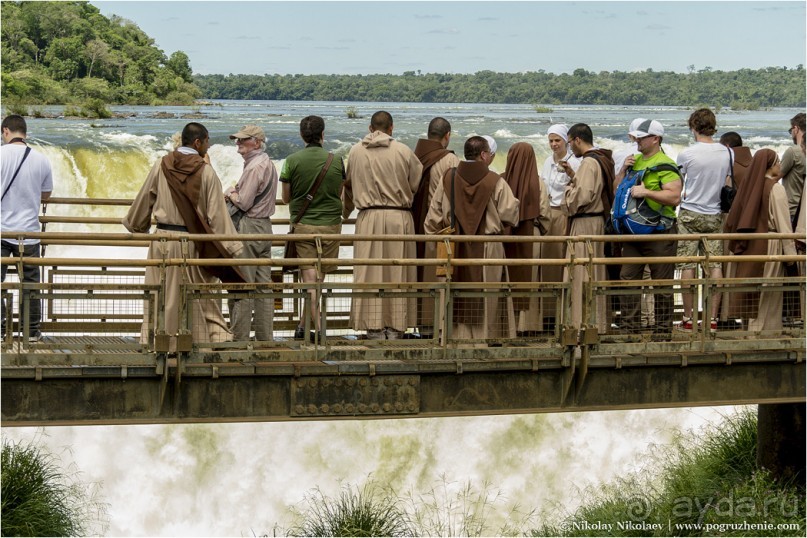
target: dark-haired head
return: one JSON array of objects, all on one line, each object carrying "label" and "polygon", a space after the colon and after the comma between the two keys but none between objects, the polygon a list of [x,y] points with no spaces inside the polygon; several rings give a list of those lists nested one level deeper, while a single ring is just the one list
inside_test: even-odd
[{"label": "dark-haired head", "polygon": [[300,133],[302,138],[306,144],[319,143],[322,139],[325,125],[324,120],[320,117],[313,114],[302,119],[300,123]]},{"label": "dark-haired head", "polygon": [[5,117],[2,121],[2,129],[8,129],[12,133],[27,135],[27,125],[25,119],[19,115],[13,114]]},{"label": "dark-haired head", "polygon": [[587,144],[593,145],[593,134],[590,128],[587,124],[581,123],[577,123],[570,128],[567,135],[570,142],[574,138],[578,138]]},{"label": "dark-haired head", "polygon": [[428,128],[427,137],[431,140],[442,140],[451,130],[451,125],[445,118],[439,117],[435,117],[430,121]]},{"label": "dark-haired head", "polygon": [[472,136],[465,141],[464,148],[464,156],[467,161],[476,161],[483,152],[489,152],[490,150],[487,140],[480,136]]},{"label": "dark-haired head", "polygon": [[378,111],[372,115],[370,126],[372,131],[381,131],[390,134],[393,127],[393,118],[388,112],[381,110],[383,111]]},{"label": "dark-haired head", "polygon": [[804,112],[803,112],[794,116],[790,121],[792,127],[797,127],[803,132],[807,132],[806,124],[806,116]]},{"label": "dark-haired head", "polygon": [[188,147],[192,147],[195,140],[203,141],[209,137],[208,129],[203,125],[192,121],[186,125],[183,129],[181,137],[183,146]]},{"label": "dark-haired head", "polygon": [[688,121],[688,126],[697,133],[704,136],[713,136],[716,132],[716,118],[713,112],[707,108],[701,108],[692,113]]},{"label": "dark-haired head", "polygon": [[731,131],[722,135],[719,140],[720,144],[730,148],[740,147],[743,145],[743,141],[740,135],[737,132]]}]

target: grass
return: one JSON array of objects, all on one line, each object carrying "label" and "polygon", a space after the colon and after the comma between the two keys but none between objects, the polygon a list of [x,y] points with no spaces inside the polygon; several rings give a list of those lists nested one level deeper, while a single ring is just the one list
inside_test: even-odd
[{"label": "grass", "polygon": [[304,509],[296,513],[301,522],[286,534],[295,536],[619,536],[805,536],[805,494],[803,484],[779,483],[756,465],[757,433],[756,408],[750,408],[699,431],[678,434],[671,444],[651,448],[644,467],[614,481],[585,491],[579,508],[569,514],[559,500],[555,515],[539,522],[534,510],[526,513],[508,504],[502,493],[486,483],[478,488],[469,482],[459,484],[450,482],[443,476],[426,494],[411,491],[403,498],[370,482],[362,488],[345,487],[338,498],[329,498],[318,489],[306,497]]},{"label": "grass", "polygon": [[330,498],[317,489],[307,495],[303,502],[305,509],[298,513],[299,522],[288,531],[289,536],[339,537],[350,536],[362,537],[369,536],[383,536],[396,537],[413,535],[405,515],[398,507],[395,498],[386,494],[371,481],[361,488],[348,486],[344,487],[337,498]]},{"label": "grass", "polygon": [[[581,507],[554,522],[546,522],[532,532],[532,536],[706,536],[714,533],[724,536],[749,536],[749,525],[772,525],[772,529],[754,528],[750,535],[805,536],[805,518],[804,491],[792,484],[777,483],[766,471],[756,467],[756,409],[739,413],[704,431],[679,435],[671,445],[656,448],[650,455],[650,463],[648,467],[614,482],[586,492]],[[612,527],[604,529],[602,523]]]},{"label": "grass", "polygon": [[348,119],[358,119],[362,117],[363,116],[360,116],[355,106],[350,106],[345,109],[345,112]]},{"label": "grass", "polygon": [[533,108],[536,113],[549,113],[553,112],[553,109],[549,107],[538,105],[533,105]]},{"label": "grass", "polygon": [[15,443],[3,438],[2,455],[2,476],[0,480],[1,526],[2,536],[82,536],[93,532],[96,525],[105,530],[106,505],[96,501],[94,493],[85,485],[80,483],[62,469],[57,459],[51,454],[42,450],[33,444]]},{"label": "grass", "polygon": [[411,491],[406,498],[398,500],[406,506],[406,512],[416,536],[438,536],[442,537],[457,536],[469,537],[488,536],[510,536],[523,535],[523,529],[529,528],[532,523],[534,512],[522,513],[517,505],[508,506],[507,500],[501,491],[492,487],[487,481],[477,488],[470,481],[459,484],[450,482],[442,475],[437,485],[425,494],[415,494]]},{"label": "grass", "polygon": [[317,488],[306,496],[301,507],[294,510],[296,522],[285,534],[291,536],[423,536],[446,537],[512,536],[524,534],[524,530],[533,527],[533,513],[522,514],[517,506],[506,506],[506,500],[501,491],[494,489],[488,482],[477,488],[471,482],[459,483],[450,482],[443,475],[434,487],[423,495],[411,491],[402,497],[369,479],[362,488],[349,486],[343,487],[338,497],[330,498]]}]

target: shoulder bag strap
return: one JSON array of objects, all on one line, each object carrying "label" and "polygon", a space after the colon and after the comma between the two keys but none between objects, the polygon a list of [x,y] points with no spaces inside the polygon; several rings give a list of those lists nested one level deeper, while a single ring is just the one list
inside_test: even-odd
[{"label": "shoulder bag strap", "polygon": [[333,153],[329,153],[327,159],[314,184],[309,192],[306,196],[306,201],[290,224],[294,225],[300,221],[304,215],[313,200],[314,197],[324,178],[326,173],[330,166],[333,159]]},{"label": "shoulder bag strap", "polygon": [[732,154],[731,149],[727,147],[727,151],[729,152],[729,157],[730,157],[729,161],[730,165],[730,175],[731,183],[732,187],[736,189],[736,186],[734,178],[733,167],[733,159],[734,161]]},{"label": "shoulder bag strap", "polygon": [[26,150],[25,151],[22,159],[11,179],[11,180],[4,191],[0,200],[4,198],[17,176],[23,164],[31,151],[31,148],[26,146]]}]

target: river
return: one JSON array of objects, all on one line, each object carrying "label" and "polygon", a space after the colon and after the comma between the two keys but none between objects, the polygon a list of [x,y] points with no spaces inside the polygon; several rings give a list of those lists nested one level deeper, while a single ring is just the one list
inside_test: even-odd
[{"label": "river", "polygon": [[[648,447],[668,442],[676,432],[718,421],[733,408],[705,408],[479,417],[353,421],[91,427],[3,428],[3,435],[12,439],[36,439],[81,471],[80,480],[100,484],[100,498],[109,504],[109,536],[201,536],[271,534],[275,524],[289,525],[289,509],[315,487],[333,496],[344,483],[363,484],[370,474],[379,483],[424,494],[446,481],[458,489],[467,482],[480,489],[486,482],[504,494],[490,516],[492,533],[514,503],[523,511],[554,513],[559,507],[573,511],[582,490],[642,468]],[[114,112],[131,116],[104,120],[29,119],[30,144],[48,155],[54,167],[54,196],[101,198],[134,197],[152,163],[170,147],[170,137],[188,121],[201,121],[211,132],[211,160],[225,187],[237,182],[242,162],[228,136],[249,122],[262,126],[267,133],[269,153],[279,170],[285,157],[301,147],[297,126],[304,115],[317,114],[326,120],[326,148],[342,156],[366,133],[371,113],[382,108],[394,115],[394,137],[412,147],[435,115],[445,116],[454,127],[450,149],[461,155],[463,142],[470,135],[487,134],[496,138],[499,149],[492,167],[503,172],[508,147],[523,140],[533,144],[540,163],[550,154],[545,134],[550,123],[589,123],[599,146],[614,149],[625,146],[627,125],[635,116],[660,120],[665,127],[664,150],[673,158],[692,141],[686,125],[690,109],[675,107],[552,106],[552,112],[539,114],[529,105],[220,101],[192,108],[111,107]],[[751,148],[769,147],[781,154],[789,143],[789,120],[799,109],[778,109],[749,112],[720,111],[717,132],[738,131]],[[49,246],[48,256],[96,256],[98,252]],[[92,211],[94,215],[122,215],[120,207]],[[53,225],[48,231],[83,231],[75,225]],[[347,108],[354,107],[361,118],[348,119]],[[42,107],[43,112],[59,114],[60,107]],[[121,226],[106,226],[102,231],[123,232]],[[202,119],[187,120],[180,116],[201,113]],[[107,258],[120,253],[105,251]]]}]

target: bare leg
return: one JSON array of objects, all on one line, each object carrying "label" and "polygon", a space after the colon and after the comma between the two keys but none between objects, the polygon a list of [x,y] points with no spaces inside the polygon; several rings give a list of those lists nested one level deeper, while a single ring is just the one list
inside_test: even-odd
[{"label": "bare leg", "polygon": [[[691,318],[693,309],[693,296],[691,292],[687,291],[682,292],[683,311],[683,316],[686,318]],[[695,276],[695,269],[682,269],[681,274],[681,280],[693,279]]]},{"label": "bare leg", "polygon": [[[314,329],[318,331],[320,330],[320,315],[318,305],[316,290],[310,288],[309,293],[310,297],[308,310],[311,315]],[[304,283],[323,282],[322,278],[318,278],[316,268],[301,269],[301,278]],[[304,327],[305,323],[304,316],[300,318],[299,327]]]}]

